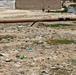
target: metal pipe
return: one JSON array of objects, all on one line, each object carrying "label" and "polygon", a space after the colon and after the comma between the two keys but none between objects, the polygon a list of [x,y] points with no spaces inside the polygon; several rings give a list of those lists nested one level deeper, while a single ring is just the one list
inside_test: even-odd
[{"label": "metal pipe", "polygon": [[7,19],[1,20],[0,19],[0,23],[17,23],[30,22],[49,22],[62,21],[76,21],[76,18],[72,18],[66,17],[68,18],[59,18],[51,19],[53,18],[45,19],[11,19],[5,20]]}]

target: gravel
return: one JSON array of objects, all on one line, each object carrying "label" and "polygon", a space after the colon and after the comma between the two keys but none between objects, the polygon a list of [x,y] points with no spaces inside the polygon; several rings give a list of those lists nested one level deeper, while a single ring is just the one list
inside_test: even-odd
[{"label": "gravel", "polygon": [[[72,43],[73,44],[61,44],[53,45],[47,44],[47,42],[46,41],[51,39],[55,40],[56,39],[61,40],[59,39],[75,40],[76,42],[76,30],[71,30],[70,28],[66,29],[65,30],[65,26],[64,29],[60,29],[49,27],[45,27],[45,24],[47,23],[38,23],[35,25],[31,27],[30,26],[29,27],[30,23],[23,23],[13,24],[9,23],[11,24],[4,24],[0,25],[0,75],[75,75],[76,73],[76,44]],[[20,59],[19,56],[21,55],[26,56],[22,59]],[[74,28],[76,28],[75,25]],[[50,22],[49,24],[51,24]]]}]

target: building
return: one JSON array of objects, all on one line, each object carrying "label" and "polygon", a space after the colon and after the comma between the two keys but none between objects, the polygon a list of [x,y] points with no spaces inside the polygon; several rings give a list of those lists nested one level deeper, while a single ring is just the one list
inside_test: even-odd
[{"label": "building", "polygon": [[14,8],[19,9],[33,10],[37,10],[48,9],[49,6],[51,10],[54,10],[61,9],[61,0],[0,0],[0,8],[9,8],[16,9]]},{"label": "building", "polygon": [[0,0],[0,8],[4,8],[15,9],[15,0]]},{"label": "building", "polygon": [[[65,1],[76,2],[76,0],[67,0]],[[63,1],[64,1],[65,0],[63,0]]]},{"label": "building", "polygon": [[53,10],[61,9],[61,0],[16,0],[16,8],[18,9],[22,9],[31,10],[29,9],[35,10],[39,10],[44,9],[42,8],[48,9],[48,6],[50,6],[50,9]]}]

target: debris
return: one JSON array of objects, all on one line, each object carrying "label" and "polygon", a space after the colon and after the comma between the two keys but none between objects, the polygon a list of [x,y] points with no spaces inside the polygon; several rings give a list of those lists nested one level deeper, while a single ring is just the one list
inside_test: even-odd
[{"label": "debris", "polygon": [[23,66],[22,65],[20,62],[16,62],[18,63],[14,63],[13,66],[18,67],[18,68]]},{"label": "debris", "polygon": [[31,46],[29,49],[30,50],[32,50]]},{"label": "debris", "polygon": [[0,56],[3,56],[3,54],[0,54]]},{"label": "debris", "polygon": [[20,55],[19,58],[22,59],[24,58],[24,55]]},{"label": "debris", "polygon": [[0,56],[9,57],[10,54],[5,53],[1,53]]},{"label": "debris", "polygon": [[2,38],[0,38],[0,40],[1,42]]}]

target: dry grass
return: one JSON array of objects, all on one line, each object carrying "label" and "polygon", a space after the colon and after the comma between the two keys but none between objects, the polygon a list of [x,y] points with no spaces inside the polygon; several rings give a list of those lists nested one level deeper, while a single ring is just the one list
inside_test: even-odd
[{"label": "dry grass", "polygon": [[61,40],[54,39],[56,40],[47,40],[46,42],[51,45],[64,44],[72,44],[72,43],[76,44],[76,41],[74,40],[69,40],[65,39]]}]

